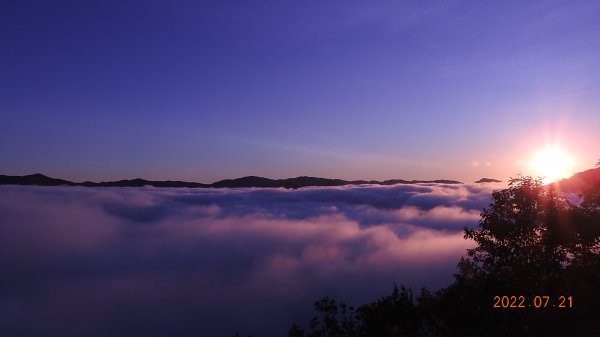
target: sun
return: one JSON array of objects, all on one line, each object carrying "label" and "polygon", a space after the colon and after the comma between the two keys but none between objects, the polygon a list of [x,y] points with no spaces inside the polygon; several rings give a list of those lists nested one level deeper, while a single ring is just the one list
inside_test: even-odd
[{"label": "sun", "polygon": [[556,146],[548,146],[537,153],[534,158],[531,165],[536,174],[542,177],[544,183],[550,183],[569,176],[571,172],[573,161],[572,157],[567,154],[564,150]]}]

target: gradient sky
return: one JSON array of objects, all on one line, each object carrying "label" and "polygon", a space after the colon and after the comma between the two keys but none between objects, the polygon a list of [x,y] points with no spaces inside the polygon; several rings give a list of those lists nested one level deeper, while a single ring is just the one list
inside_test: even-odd
[{"label": "gradient sky", "polygon": [[588,1],[197,1],[50,1],[4,0],[0,6],[0,174],[28,174],[36,172],[70,180],[104,180],[120,178],[176,179],[206,182],[248,175],[282,178],[305,175],[351,179],[455,179],[469,182],[484,176],[505,179],[518,172],[527,173],[530,156],[549,143],[558,143],[575,158],[573,172],[592,167],[600,157],[600,37],[600,3]]}]

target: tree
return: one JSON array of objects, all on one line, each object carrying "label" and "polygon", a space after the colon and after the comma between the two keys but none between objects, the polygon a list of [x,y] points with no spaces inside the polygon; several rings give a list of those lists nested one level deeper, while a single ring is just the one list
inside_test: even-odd
[{"label": "tree", "polygon": [[365,332],[369,336],[388,336],[392,337],[411,336],[416,336],[420,326],[421,320],[416,309],[413,296],[412,291],[403,286],[399,288],[395,283],[391,296],[384,297],[372,303],[360,307],[359,310],[362,314]]},{"label": "tree", "polygon": [[[454,283],[433,293],[424,289],[416,300],[409,288],[394,286],[392,294],[348,312],[342,304],[328,298],[315,302],[315,307],[320,314],[311,321],[309,334],[296,325],[289,332],[290,337],[411,336],[529,336],[600,335],[600,321],[597,316],[600,293],[597,288],[600,283],[600,184],[585,186],[580,204],[570,204],[552,184],[544,186],[541,180],[521,176],[510,180],[508,189],[492,192],[492,203],[482,211],[478,228],[464,228],[465,238],[473,241],[477,246],[467,250],[467,255],[460,260]],[[524,296],[531,302],[535,296],[550,296],[556,305],[560,296],[572,296],[574,307],[562,309],[554,307],[543,308],[501,309],[493,308],[494,296]]]},{"label": "tree", "polygon": [[[572,205],[551,185],[543,186],[541,180],[528,177],[511,178],[508,189],[492,193],[493,202],[488,209],[483,210],[478,229],[465,229],[465,238],[473,240],[478,246],[468,250],[467,255],[459,264],[460,271],[454,284],[446,290],[447,296],[462,297],[474,309],[472,314],[485,324],[486,336],[500,330],[513,335],[535,336],[554,335],[577,332],[591,335],[600,332],[600,326],[595,314],[600,298],[596,287],[600,280],[600,192],[600,186],[585,188],[581,205]],[[554,307],[544,310],[492,310],[490,302],[493,296],[522,295],[529,298],[536,296],[549,296],[555,300],[562,296],[572,296],[577,306],[565,311]],[[468,314],[469,308],[463,307],[463,314]]]},{"label": "tree", "polygon": [[526,293],[557,292],[562,271],[570,262],[567,246],[571,244],[573,233],[568,230],[567,219],[567,202],[551,187],[543,187],[541,179],[534,179],[530,177],[520,177],[510,180],[508,189],[492,192],[493,203],[481,213],[481,218],[478,229],[465,229],[465,238],[475,241],[477,247],[468,250],[467,259],[461,263],[465,267],[473,268],[470,272],[485,280],[488,287],[501,288],[505,291]]},{"label": "tree", "polygon": [[288,336],[293,337],[355,337],[362,336],[360,320],[355,309],[342,302],[338,302],[330,297],[324,297],[314,302],[314,309],[318,312],[318,316],[313,317],[309,324],[310,331],[308,333],[302,328],[294,323],[288,332]]}]

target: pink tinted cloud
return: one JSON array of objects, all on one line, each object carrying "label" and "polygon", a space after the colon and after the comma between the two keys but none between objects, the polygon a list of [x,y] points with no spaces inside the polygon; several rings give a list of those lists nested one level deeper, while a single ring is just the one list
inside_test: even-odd
[{"label": "pink tinted cloud", "polygon": [[[462,238],[462,226],[476,226],[480,209],[488,205],[492,187],[481,185],[396,185],[301,189],[297,190],[265,189],[218,189],[95,188],[0,186],[0,262],[4,277],[0,284],[0,323],[16,332],[26,331],[31,335],[61,336],[54,322],[70,315],[82,316],[76,328],[80,335],[120,335],[109,328],[126,318],[140,332],[207,331],[212,335],[232,335],[230,328],[269,336],[262,320],[277,316],[280,324],[268,327],[284,333],[293,321],[310,314],[310,303],[319,296],[332,295],[356,305],[387,293],[394,281],[417,287],[440,287],[450,282],[459,258],[471,244]],[[35,325],[27,324],[32,310],[41,313]],[[117,314],[112,308],[122,306],[130,309]],[[226,316],[231,324],[218,324]],[[201,319],[191,319],[201,312]]]}]

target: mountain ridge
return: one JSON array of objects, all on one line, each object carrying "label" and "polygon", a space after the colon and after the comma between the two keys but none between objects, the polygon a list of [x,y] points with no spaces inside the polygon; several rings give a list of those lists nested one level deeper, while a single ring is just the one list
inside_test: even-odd
[{"label": "mountain ridge", "polygon": [[381,181],[372,180],[368,181],[364,180],[346,180],[304,176],[282,179],[273,179],[255,176],[247,176],[239,178],[219,180],[211,184],[206,184],[194,182],[175,181],[169,180],[163,181],[149,180],[138,178],[113,181],[99,182],[84,181],[79,183],[61,179],[52,178],[39,173],[30,175],[18,176],[0,175],[0,185],[26,185],[49,186],[73,186],[96,187],[140,187],[144,186],[163,187],[211,188],[284,188],[293,189],[305,187],[313,187],[355,185],[375,184],[380,185],[408,184],[429,183],[456,184],[463,184],[461,181],[443,179],[431,180],[414,180],[392,179]]},{"label": "mountain ridge", "polygon": [[589,169],[584,171],[573,174],[570,178],[560,180],[555,182],[551,184],[559,190],[565,192],[581,192],[589,188],[592,188],[600,183],[600,166],[595,168]]},{"label": "mountain ridge", "polygon": [[491,178],[486,178],[484,177],[477,181],[474,182],[477,183],[498,183],[503,181]]},{"label": "mountain ridge", "polygon": [[[304,176],[282,179],[273,179],[256,176],[248,176],[232,179],[220,180],[210,184],[172,180],[148,180],[140,178],[113,181],[97,182],[86,181],[82,182],[75,182],[49,177],[39,173],[21,176],[0,175],[0,185],[25,185],[48,186],[72,186],[95,187],[141,187],[145,186],[187,188],[282,188],[293,189],[307,187],[324,187],[352,185],[364,185],[368,184],[379,185],[411,184],[428,183],[451,184],[464,184],[460,181],[443,179],[429,180],[414,180],[390,179],[381,181],[373,180],[349,180]],[[598,167],[573,174],[571,177],[550,184],[562,191],[571,192],[578,192],[589,186],[600,184],[600,167]],[[500,182],[500,180],[488,178],[482,178],[474,183],[481,183]]]}]

